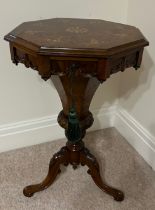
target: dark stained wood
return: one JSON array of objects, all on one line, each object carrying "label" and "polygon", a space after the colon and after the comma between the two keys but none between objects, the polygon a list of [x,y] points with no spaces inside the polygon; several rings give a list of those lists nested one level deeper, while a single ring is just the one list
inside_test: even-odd
[{"label": "dark stained wood", "polygon": [[67,143],[66,147],[62,147],[59,152],[56,153],[51,160],[49,166],[49,171],[47,176],[44,180],[44,181],[39,184],[33,185],[28,186],[24,188],[23,192],[25,196],[30,197],[35,193],[43,190],[50,186],[54,181],[57,176],[61,171],[60,166],[62,164],[66,166],[70,163],[71,164],[72,164],[75,170],[80,163],[83,166],[88,166],[88,174],[90,174],[96,185],[103,191],[114,197],[115,201],[121,201],[124,199],[124,195],[121,191],[111,187],[104,183],[100,175],[99,165],[95,157],[91,154],[87,148],[85,148],[83,142],[78,143],[80,144],[75,145]]},{"label": "dark stained wood", "polygon": [[[5,36],[5,40],[9,41],[10,43],[11,56],[12,60],[15,64],[22,63],[28,68],[32,68],[38,71],[41,76],[45,81],[53,75],[62,73],[66,73],[67,69],[71,62],[79,63],[79,70],[85,74],[89,74],[102,82],[106,80],[111,74],[119,71],[123,71],[130,66],[136,68],[140,67],[143,48],[149,44],[147,40],[137,28],[132,26],[102,20],[84,19],[57,18],[51,19],[27,22],[20,25],[7,35]],[[65,68],[61,68],[63,64]]]},{"label": "dark stained wood", "polygon": [[74,55],[79,52],[83,51],[87,55],[92,56],[93,53],[98,54],[94,51],[98,51],[100,55],[105,55],[105,56],[111,52],[113,55],[113,51],[117,49],[117,54],[119,50],[120,51],[131,48],[138,47],[147,46],[148,42],[138,29],[132,26],[101,20],[87,19],[81,19],[59,18],[54,18],[56,19],[51,19],[27,22],[20,25],[14,30],[8,34],[5,38],[7,40],[24,46],[25,48],[29,44],[28,49],[32,49],[33,52],[35,47],[40,54],[45,53],[49,55],[52,54],[53,56],[53,52],[66,54],[72,50]]},{"label": "dark stained wood", "polygon": [[[79,71],[78,70],[78,75],[76,75],[76,81],[75,79],[72,89],[73,87],[73,94],[75,102],[76,110],[82,129],[86,129],[90,127],[93,123],[93,119],[92,115],[89,111],[89,107],[93,96],[100,83],[95,77],[90,77],[79,73]],[[59,123],[63,128],[67,129],[68,119],[67,117],[69,112],[69,108],[71,107],[72,101],[70,90],[71,88],[69,76],[65,75],[60,76],[56,75],[52,75],[52,77],[51,78],[59,94],[62,103],[63,109],[63,111],[59,113],[58,120]]]},{"label": "dark stained wood", "polygon": [[44,80],[51,78],[57,90],[61,100],[63,109],[58,116],[58,122],[66,131],[68,126],[68,114],[72,103],[71,92],[70,73],[71,69],[74,65],[74,71],[75,79],[72,86],[76,109],[82,133],[80,141],[76,144],[68,141],[65,147],[55,154],[51,160],[48,174],[44,181],[39,184],[29,186],[24,189],[24,195],[30,197],[36,192],[43,190],[50,186],[54,181],[56,177],[59,173],[61,164],[67,165],[72,164],[75,170],[79,164],[88,166],[88,172],[98,187],[105,192],[114,197],[115,200],[120,201],[124,200],[124,193],[105,184],[100,175],[99,165],[96,159],[84,146],[82,139],[85,135],[86,130],[93,124],[93,117],[89,109],[92,98],[100,83],[104,82],[110,75],[124,70],[129,67],[133,67],[136,69],[140,67],[144,48],[149,43],[138,29],[132,26],[100,20],[84,19],[54,18],[54,19],[35,21],[24,23],[5,36],[5,40],[9,41],[10,45],[11,58],[14,64],[22,63],[28,68],[32,68],[38,72]]}]

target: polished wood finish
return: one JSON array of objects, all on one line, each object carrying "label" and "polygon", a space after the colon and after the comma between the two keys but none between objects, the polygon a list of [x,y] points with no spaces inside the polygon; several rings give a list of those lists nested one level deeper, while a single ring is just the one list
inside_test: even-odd
[{"label": "polished wood finish", "polygon": [[80,163],[83,166],[88,166],[88,170],[87,173],[90,174],[93,180],[98,187],[103,191],[114,197],[115,201],[121,201],[124,199],[124,195],[121,191],[114,188],[110,187],[106,184],[103,181],[100,175],[99,165],[95,157],[91,154],[87,148],[85,148],[83,143],[82,141],[76,145],[75,145],[67,143],[67,145],[66,146],[61,148],[60,151],[55,154],[51,160],[49,166],[49,171],[47,176],[44,180],[44,181],[39,184],[27,186],[28,187],[24,188],[23,192],[25,196],[30,197],[36,192],[44,190],[52,184],[57,176],[61,171],[60,166],[62,164],[66,166],[70,163],[71,164],[72,164],[75,170]]},{"label": "polished wood finish", "polygon": [[[126,68],[131,67],[138,68],[141,63],[143,48],[148,45],[148,42],[138,29],[132,26],[101,20],[84,19],[54,18],[56,19],[43,20],[28,22],[22,24],[4,37],[10,44],[11,56],[12,60],[15,64],[22,63],[27,67],[37,70],[44,80],[50,79],[51,75],[66,74],[68,70],[68,66],[72,63],[76,63],[80,64],[79,71],[85,75],[86,74],[96,78],[103,83],[111,74],[120,71],[124,71]],[[64,68],[60,68],[63,64]]]},{"label": "polished wood finish", "polygon": [[[50,186],[60,172],[60,164],[67,165],[72,163],[74,170],[79,164],[88,166],[88,172],[98,187],[105,192],[114,197],[115,200],[120,201],[124,200],[124,193],[105,184],[100,175],[99,165],[95,157],[85,147],[82,139],[85,135],[86,129],[92,125],[93,121],[93,117],[89,109],[92,98],[100,83],[106,80],[110,75],[119,71],[123,71],[129,67],[139,68],[141,63],[143,50],[149,43],[138,29],[132,26],[100,20],[84,19],[54,18],[54,19],[35,21],[24,23],[5,36],[5,40],[10,41],[11,58],[14,64],[22,63],[27,67],[38,71],[38,72],[44,80],[51,78],[57,90],[61,100],[63,109],[58,116],[58,122],[66,131],[68,128],[68,118],[69,110],[72,104],[71,88],[72,86],[76,110],[82,134],[81,138],[76,144],[68,141],[65,147],[61,148],[53,157],[50,162],[48,174],[44,181],[39,184],[29,186],[24,189],[24,195],[30,197],[36,192],[43,190]],[[72,85],[69,74],[73,68],[75,77]]]},{"label": "polished wood finish", "polygon": [[[78,70],[78,76],[76,73],[76,78],[72,86],[73,90],[74,97],[76,110],[82,129],[84,130],[88,128],[92,125],[93,121],[93,119],[92,115],[89,111],[89,107],[93,96],[100,83],[95,77],[88,77],[81,75]],[[69,77],[66,75],[59,76],[57,75],[52,75],[52,77],[51,78],[59,94],[62,103],[63,109],[60,113],[58,117],[58,121],[61,126],[66,129],[67,129],[68,119],[67,117],[69,112],[69,108],[71,107],[72,101],[70,90],[71,86]]]},{"label": "polished wood finish", "polygon": [[51,19],[27,22],[20,25],[8,34],[5,38],[10,41],[23,46],[36,53],[52,55],[56,54],[60,56],[60,54],[69,54],[74,56],[76,55],[80,56],[81,54],[92,57],[97,56],[105,56],[114,54],[116,52],[118,53],[126,50],[133,49],[138,47],[142,47],[148,44],[147,40],[145,38],[138,29],[132,26],[102,20],[86,19],[55,18]]}]

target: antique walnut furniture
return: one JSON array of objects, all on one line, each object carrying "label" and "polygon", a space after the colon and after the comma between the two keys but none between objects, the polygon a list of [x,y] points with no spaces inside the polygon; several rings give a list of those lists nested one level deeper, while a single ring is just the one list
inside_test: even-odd
[{"label": "antique walnut furniture", "polygon": [[149,43],[138,29],[132,26],[102,20],[92,19],[81,19],[59,18],[27,22],[22,24],[5,36],[5,40],[9,41],[12,60],[14,64],[23,63],[27,68],[31,68],[38,71],[43,80],[47,80],[51,78],[59,94],[62,104],[63,109],[58,116],[58,123],[65,129],[65,133],[68,140],[65,146],[60,149],[52,158],[49,165],[49,171],[47,177],[39,184],[27,186],[23,191],[25,196],[30,197],[36,192],[43,190],[50,186],[54,181],[56,177],[60,172],[60,165],[63,164],[66,166],[72,163],[74,170],[79,164],[88,166],[88,172],[98,187],[103,191],[114,197],[115,201],[121,201],[125,198],[123,192],[107,185],[101,178],[100,173],[99,165],[96,159],[84,145],[83,138],[87,129],[93,124],[93,117],[89,109],[92,98],[99,85],[104,82],[109,78],[111,74],[124,70],[129,67],[139,68],[141,63],[143,50]]}]

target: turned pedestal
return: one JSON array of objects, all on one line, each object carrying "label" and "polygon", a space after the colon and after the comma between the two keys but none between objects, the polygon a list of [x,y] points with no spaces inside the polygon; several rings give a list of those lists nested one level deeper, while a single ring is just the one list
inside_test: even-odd
[{"label": "turned pedestal", "polygon": [[[88,128],[93,124],[93,117],[89,109],[90,104],[94,94],[100,84],[110,77],[111,74],[124,70],[129,67],[133,67],[137,70],[140,66],[144,47],[148,45],[148,42],[138,29],[131,26],[101,20],[81,19],[57,18],[55,19],[43,20],[24,23],[5,36],[5,39],[10,42],[11,60],[17,65],[19,62],[24,64],[27,68],[31,68],[38,71],[38,72],[44,80],[51,78],[55,87],[57,90],[61,100],[63,109],[58,116],[58,124],[65,129],[66,134],[68,130],[70,109],[73,105],[73,98],[80,131],[80,138],[75,142],[68,139],[66,146],[62,147],[52,158],[49,165],[49,171],[46,178],[40,183],[35,185],[31,185],[24,188],[24,195],[30,197],[37,192],[45,189],[53,183],[57,175],[61,172],[60,165],[66,165],[71,164],[75,170],[79,164],[88,166],[88,172],[97,186],[102,190],[112,196],[118,201],[124,200],[124,193],[107,185],[100,175],[99,165],[96,159],[84,145],[83,139]],[[74,74],[74,78],[71,79],[71,74]]]},{"label": "turned pedestal", "polygon": [[[72,164],[75,170],[79,164],[88,166],[88,172],[98,187],[109,194],[113,196],[116,201],[122,201],[124,197],[123,193],[120,191],[110,187],[103,182],[100,174],[99,165],[96,159],[89,151],[84,145],[84,144],[81,138],[77,143],[67,142],[65,147],[62,147],[59,152],[56,153],[51,160],[48,174],[44,181],[40,184],[34,185],[29,186],[24,189],[24,195],[30,197],[36,192],[43,190],[50,186],[53,182],[60,171],[60,165],[62,164],[66,166],[69,164]],[[75,105],[78,116],[82,130],[82,138],[85,134],[85,130],[91,126],[93,122],[93,116],[89,110],[89,106],[92,98],[96,90],[100,83],[96,78],[89,77],[85,77],[79,74],[80,75],[76,75],[76,79],[73,86],[74,93]],[[70,95],[70,88],[69,83],[70,85],[69,77],[65,75],[66,76],[52,76],[52,80],[58,92],[62,102],[63,107],[63,111],[61,111],[58,117],[58,121],[61,126],[65,129],[67,129],[68,122],[68,118],[67,118],[69,110],[72,101]]]}]

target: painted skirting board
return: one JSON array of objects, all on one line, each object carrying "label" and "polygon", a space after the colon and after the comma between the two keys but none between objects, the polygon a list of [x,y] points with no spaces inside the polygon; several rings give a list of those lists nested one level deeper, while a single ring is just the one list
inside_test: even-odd
[{"label": "painted skirting board", "polygon": [[[120,107],[116,106],[111,106],[113,107],[108,107],[97,110],[92,111],[94,118],[94,123],[92,127],[87,131],[103,129],[114,126],[125,138],[145,160],[155,171],[155,137],[153,136],[144,128],[128,113]],[[0,152],[2,152],[24,147],[42,143],[64,138],[64,130],[58,125],[57,120],[57,115],[52,115],[54,116],[49,116],[37,119],[31,120],[0,126]]]},{"label": "painted skirting board", "polygon": [[[42,143],[51,141],[63,138],[65,137],[64,133],[64,129],[63,129],[58,125],[57,120],[57,115],[52,115],[54,116],[49,116],[37,119],[24,121],[16,123],[8,124],[0,126],[0,152],[8,151],[11,150],[24,147]],[[88,130],[97,130],[113,126],[115,114],[116,112],[116,106],[112,106],[114,107],[101,108],[100,110],[91,110],[93,114],[94,118],[94,122],[93,126]]]},{"label": "painted skirting board", "polygon": [[116,128],[121,134],[121,135],[125,137],[125,138],[129,143],[129,144],[133,146],[135,150],[139,153],[150,166],[155,170],[155,137],[150,134],[139,122],[137,122],[127,111],[120,107],[118,107],[116,112],[115,117],[114,125]]}]

